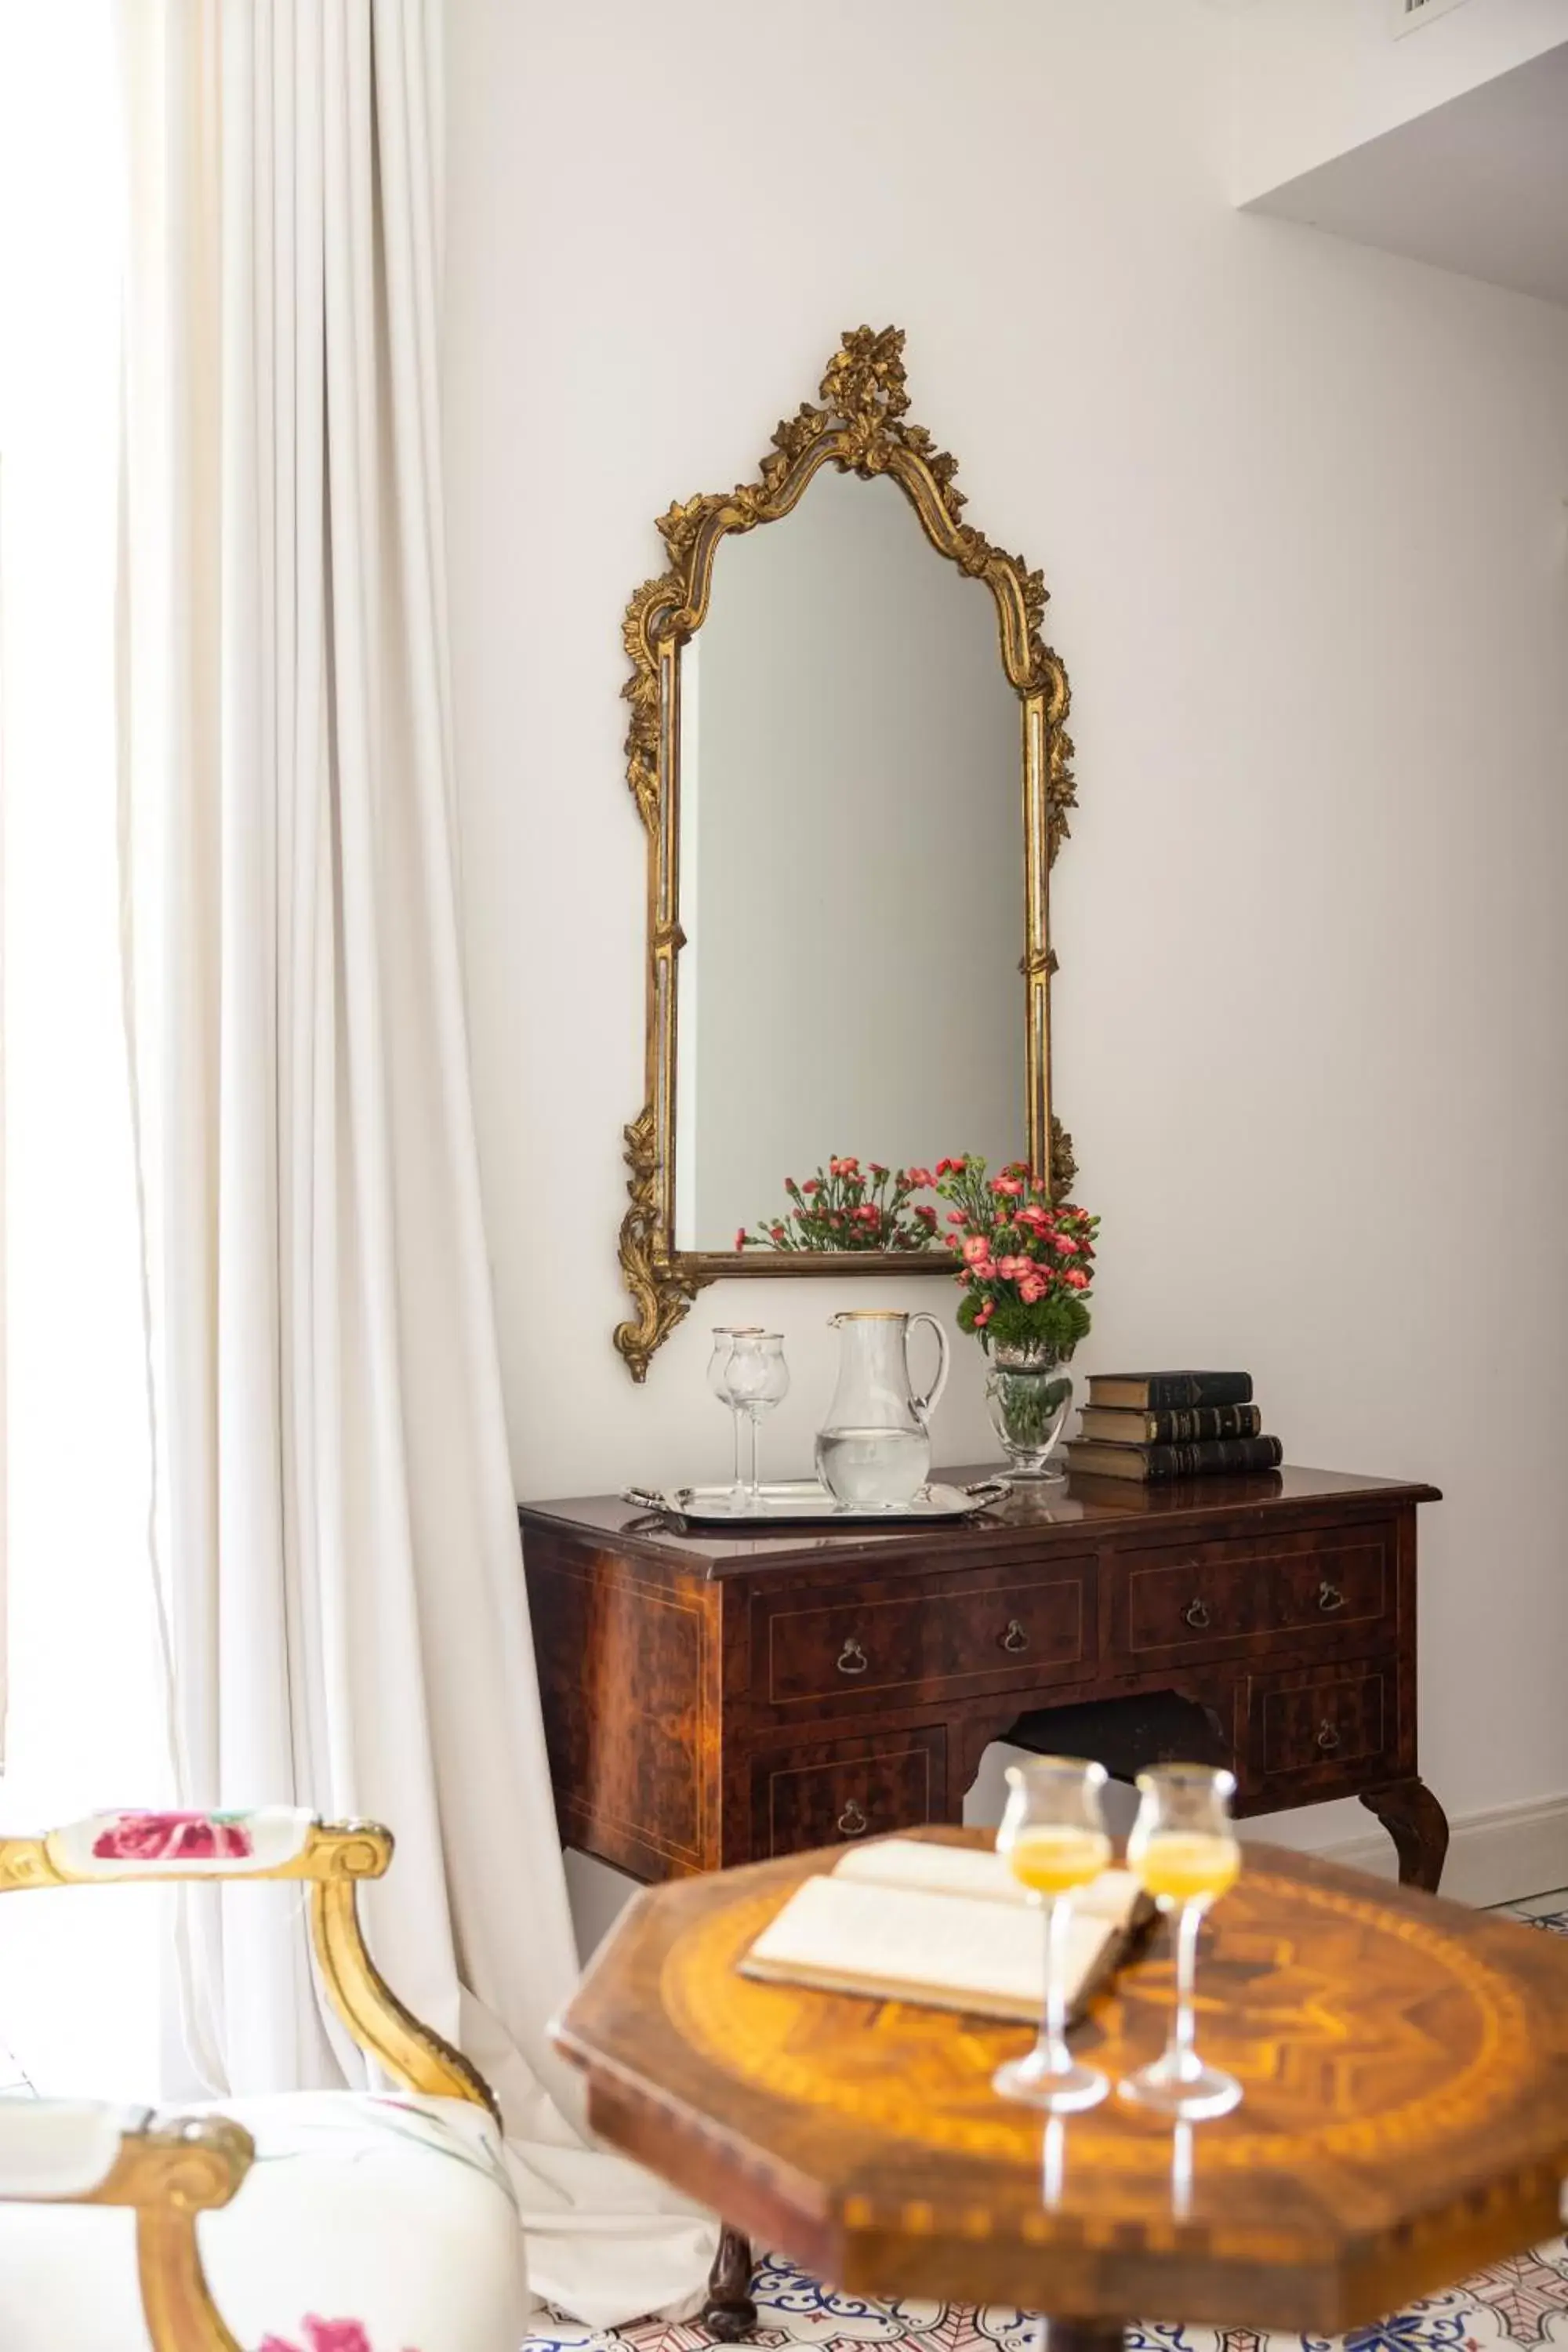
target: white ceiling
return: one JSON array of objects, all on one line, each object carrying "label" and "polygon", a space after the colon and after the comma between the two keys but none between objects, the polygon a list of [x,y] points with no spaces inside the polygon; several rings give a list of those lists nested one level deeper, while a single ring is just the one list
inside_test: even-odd
[{"label": "white ceiling", "polygon": [[1563,44],[1269,192],[1249,206],[1525,292],[1568,304],[1568,44]]}]

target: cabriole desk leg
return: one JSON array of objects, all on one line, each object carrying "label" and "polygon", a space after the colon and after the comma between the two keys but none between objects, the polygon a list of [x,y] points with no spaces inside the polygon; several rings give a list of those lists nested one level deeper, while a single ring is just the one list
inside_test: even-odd
[{"label": "cabriole desk leg", "polygon": [[1420,1779],[1413,1778],[1387,1786],[1361,1792],[1361,1801],[1376,1816],[1390,1834],[1397,1850],[1399,1881],[1433,1894],[1437,1891],[1449,1838],[1447,1819],[1437,1800]]}]

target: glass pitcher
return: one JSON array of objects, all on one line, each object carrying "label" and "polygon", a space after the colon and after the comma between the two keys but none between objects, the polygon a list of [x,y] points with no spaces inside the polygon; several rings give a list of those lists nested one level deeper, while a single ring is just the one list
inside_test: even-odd
[{"label": "glass pitcher", "polygon": [[[927,1482],[930,1465],[929,1422],[945,1385],[949,1365],[948,1338],[943,1325],[930,1313],[847,1311],[829,1318],[840,1339],[839,1373],[827,1421],[816,1438],[816,1459],[820,1481],[841,1506],[858,1509],[905,1508]],[[935,1381],[923,1395],[913,1388],[907,1348],[911,1328],[929,1324],[938,1341],[939,1360]]]}]

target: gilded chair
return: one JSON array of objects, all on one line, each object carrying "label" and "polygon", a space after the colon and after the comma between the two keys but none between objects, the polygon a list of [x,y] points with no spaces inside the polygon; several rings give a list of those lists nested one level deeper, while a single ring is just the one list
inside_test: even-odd
[{"label": "gilded chair", "polygon": [[71,2101],[0,2101],[0,2346],[16,2352],[518,2352],[528,2306],[519,2220],[493,2095],[468,2060],[410,2015],[374,1967],[356,1906],[359,1884],[386,1873],[394,1841],[374,1823],[325,1824],[305,1811],[276,1809],[238,1814],[104,1814],[38,1838],[0,1838],[0,1892],[133,1880],[254,1878],[300,1882],[308,1888],[311,1947],[324,1990],[353,2040],[399,2087],[394,2094],[283,2093],[167,2117]]}]

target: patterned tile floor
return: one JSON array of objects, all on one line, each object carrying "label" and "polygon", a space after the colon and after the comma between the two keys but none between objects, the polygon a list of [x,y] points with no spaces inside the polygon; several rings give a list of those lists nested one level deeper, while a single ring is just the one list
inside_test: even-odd
[{"label": "patterned tile floor", "polygon": [[[1034,2315],[1010,2308],[910,2302],[873,2305],[837,2294],[782,2258],[765,2257],[752,2288],[760,2316],[753,2341],[762,2352],[784,2352],[797,2344],[823,2352],[1034,2352],[1037,2336]],[[1347,2352],[1500,2352],[1516,2346],[1532,2352],[1568,2352],[1568,2239],[1560,2237],[1343,2339]],[[714,2340],[699,2322],[650,2321],[610,2332],[590,2330],[560,2315],[543,2315],[521,2352],[703,2352]],[[1262,2335],[1244,2328],[1152,2325],[1129,2332],[1130,2352],[1337,2352],[1338,2338]],[[1568,1935],[1568,1889],[1508,1907],[1544,1930]]]}]

